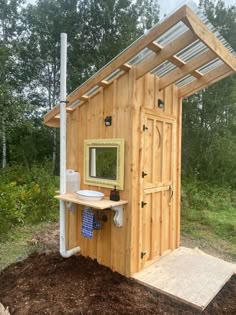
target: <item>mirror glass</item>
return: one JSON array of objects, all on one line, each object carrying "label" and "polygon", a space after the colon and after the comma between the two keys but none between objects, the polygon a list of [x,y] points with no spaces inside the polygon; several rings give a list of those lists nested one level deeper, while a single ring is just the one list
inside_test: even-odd
[{"label": "mirror glass", "polygon": [[102,148],[91,147],[89,150],[89,159],[90,165],[89,170],[89,174],[91,177],[98,178],[114,180],[116,180],[117,176],[117,148],[111,147],[112,148],[100,147]]},{"label": "mirror glass", "polygon": [[94,139],[90,140],[84,140],[85,157],[84,170],[85,178],[84,180],[85,184],[94,185],[104,187],[109,187],[113,188],[115,186],[119,189],[123,189],[124,171],[124,139]]}]

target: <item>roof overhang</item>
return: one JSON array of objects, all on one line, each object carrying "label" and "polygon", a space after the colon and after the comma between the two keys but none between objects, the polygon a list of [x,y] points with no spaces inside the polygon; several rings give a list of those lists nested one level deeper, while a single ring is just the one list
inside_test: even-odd
[{"label": "roof overhang", "polygon": [[[203,21],[189,6],[184,5],[174,13],[155,26],[146,34],[136,41],[83,84],[67,96],[67,112],[73,111],[79,106],[85,102],[92,96],[99,91],[100,87],[106,87],[115,79],[135,66],[136,79],[139,79],[147,73],[151,73],[160,78],[160,90],[172,84],[176,84],[179,88],[179,97],[186,97],[191,95],[230,75],[236,71],[236,59],[231,48],[208,21],[203,16]],[[58,126],[60,108],[57,104],[53,109],[44,116],[44,123],[49,126],[53,127]]]}]

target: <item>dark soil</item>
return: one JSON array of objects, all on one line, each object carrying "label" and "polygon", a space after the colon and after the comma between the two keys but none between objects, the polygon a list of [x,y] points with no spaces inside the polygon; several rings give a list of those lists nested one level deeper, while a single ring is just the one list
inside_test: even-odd
[{"label": "dark soil", "polygon": [[[138,284],[133,280],[116,273],[92,260],[81,256],[64,259],[56,253],[48,254],[36,254],[32,255],[22,262],[12,265],[0,272],[0,302],[6,307],[8,306],[11,314],[31,315],[36,314],[146,314],[200,314],[200,312],[186,305],[177,302],[163,295],[151,292],[144,287]],[[220,315],[225,314],[236,314],[236,276],[233,276],[202,314]]]}]

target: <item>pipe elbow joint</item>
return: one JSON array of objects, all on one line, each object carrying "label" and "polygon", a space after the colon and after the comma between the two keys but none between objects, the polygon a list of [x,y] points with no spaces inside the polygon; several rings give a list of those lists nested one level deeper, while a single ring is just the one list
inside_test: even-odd
[{"label": "pipe elbow joint", "polygon": [[67,258],[71,257],[71,256],[76,254],[80,252],[81,250],[82,249],[78,246],[79,247],[76,247],[70,250],[60,250],[60,254],[63,258]]}]

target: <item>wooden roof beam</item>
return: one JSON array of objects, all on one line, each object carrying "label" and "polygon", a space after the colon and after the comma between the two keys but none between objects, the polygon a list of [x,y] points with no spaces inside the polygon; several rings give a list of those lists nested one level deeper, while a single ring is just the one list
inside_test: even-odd
[{"label": "wooden roof beam", "polygon": [[195,80],[192,82],[180,88],[179,89],[179,97],[186,97],[191,95],[195,93],[200,90],[201,90],[226,77],[232,74],[234,71],[226,65],[224,64],[220,66],[202,76],[199,80]]},{"label": "wooden roof beam", "polygon": [[186,9],[187,14],[186,18],[183,18],[183,22],[191,29],[204,44],[208,46],[208,48],[215,52],[222,61],[235,71],[236,71],[236,59],[221,42],[221,41],[217,39],[215,35],[209,31],[207,27],[195,13],[188,7]]},{"label": "wooden roof beam", "polygon": [[44,123],[46,122],[43,123],[49,127],[59,128],[60,126],[60,118],[56,117],[53,118],[51,118],[48,122]]},{"label": "wooden roof beam", "polygon": [[127,72],[132,68],[132,66],[126,63],[122,64],[119,68],[121,70]]},{"label": "wooden roof beam", "polygon": [[182,60],[176,56],[171,56],[168,60],[172,63],[178,67],[181,67],[185,65],[186,63]]},{"label": "wooden roof beam", "polygon": [[[125,64],[138,53],[143,49],[150,43],[152,42],[158,37],[167,31],[176,24],[183,19],[186,15],[186,10],[187,6],[185,5],[179,9],[172,15],[165,19],[162,23],[157,25],[153,28],[145,35],[133,44],[126,50],[110,63],[95,74],[88,80],[74,91],[68,95],[67,100],[68,100],[67,107],[69,106],[77,100],[83,95],[87,93],[92,87],[96,85],[110,75],[114,71],[117,69],[122,69]],[[47,114],[45,118],[48,122],[48,117],[53,117],[60,112],[58,107],[55,107]]]},{"label": "wooden roof beam", "polygon": [[[176,56],[171,56],[168,60],[174,64],[175,65],[179,67],[183,66],[185,63],[185,62],[181,60],[181,59]],[[150,43],[147,47],[148,48],[154,52],[157,53],[159,53],[163,48],[162,46],[154,42]]]},{"label": "wooden roof beam", "polygon": [[150,56],[147,60],[136,66],[136,79],[140,78],[141,77],[155,68],[166,60],[168,59],[184,48],[189,45],[197,39],[196,35],[191,31],[189,30],[183,34],[170,43],[165,46],[160,52],[155,55]]},{"label": "wooden roof beam", "polygon": [[155,42],[152,42],[148,44],[147,47],[149,49],[156,53],[159,53],[163,48],[163,47]]},{"label": "wooden roof beam", "polygon": [[44,116],[44,124],[49,126],[48,122],[56,116],[60,111],[60,105],[58,104]]},{"label": "wooden roof beam", "polygon": [[216,54],[210,50],[208,50],[199,55],[192,59],[186,64],[184,65],[180,68],[178,68],[164,76],[160,79],[160,89],[162,89],[174,83],[192,72],[197,69],[211,61],[217,58]]},{"label": "wooden roof beam", "polygon": [[99,82],[98,83],[99,86],[104,88],[105,87],[106,87],[111,83],[107,82],[109,81],[103,80]]},{"label": "wooden roof beam", "polygon": [[203,77],[203,74],[197,70],[195,70],[191,72],[191,75],[195,77],[197,79],[201,79],[199,78]]},{"label": "wooden roof beam", "polygon": [[78,99],[84,102],[88,101],[89,100],[89,96],[83,95]]},{"label": "wooden roof beam", "polygon": [[[173,56],[171,56],[168,60],[172,63],[178,67],[181,67],[185,65],[186,63],[178,57],[175,55]],[[146,47],[148,48],[154,52],[157,53],[159,53],[163,47],[154,42],[152,42]],[[202,77],[204,75],[199,72],[200,71],[195,70],[191,72],[191,75],[198,79]]]},{"label": "wooden roof beam", "polygon": [[95,74],[86,82],[81,86],[71,93],[68,97],[69,105],[86,93],[94,86],[107,77],[114,71],[121,68],[127,62],[143,49],[150,43],[154,41],[158,37],[164,33],[180,21],[186,16],[186,10],[187,6],[185,5],[179,9],[172,15],[165,19],[162,23],[157,25],[148,32],[148,33],[138,40],[127,49],[110,63]]}]

